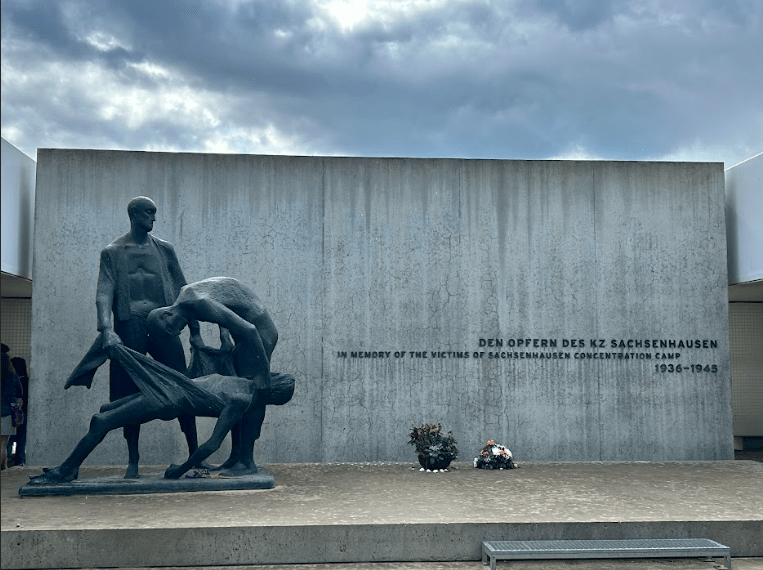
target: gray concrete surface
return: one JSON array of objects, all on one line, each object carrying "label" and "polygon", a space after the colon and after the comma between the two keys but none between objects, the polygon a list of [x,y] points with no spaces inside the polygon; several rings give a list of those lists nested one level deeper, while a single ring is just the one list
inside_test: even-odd
[{"label": "gray concrete surface", "polygon": [[[675,559],[627,560],[532,561],[497,562],[497,568],[504,570],[666,570],[718,570],[724,568],[722,560],[712,559]],[[266,565],[225,567],[215,566],[214,570],[484,570],[485,566],[478,562],[400,562],[396,563],[362,563],[283,565]],[[732,564],[733,570],[763,570],[763,558],[734,558]],[[174,567],[178,570],[207,570],[213,567]]]},{"label": "gray concrete surface", "polygon": [[[114,566],[128,567],[393,561],[478,561],[482,540],[706,537],[731,547],[733,557],[763,556],[763,464],[747,461],[662,463],[524,463],[519,470],[493,472],[474,469],[462,462],[446,473],[423,473],[409,464],[268,464],[276,479],[276,489],[264,491],[80,497],[17,497],[17,489],[36,469],[15,467],[2,473],[2,568],[76,567],[80,568]],[[82,476],[99,476],[119,473],[116,467],[83,468]]]},{"label": "gray concrete surface", "polygon": [[[256,456],[265,462],[403,461],[411,457],[406,435],[414,424],[441,421],[469,457],[490,438],[509,446],[520,460],[668,460],[731,459],[732,453],[725,220],[722,164],[408,159],[218,155],[41,149],[38,154],[29,462],[59,464],[85,432],[90,418],[107,399],[106,374],[99,373],[92,389],[61,390],[64,381],[95,337],[94,302],[99,250],[128,229],[125,205],[136,194],[150,195],[159,206],[155,234],[174,244],[188,280],[228,274],[252,285],[270,309],[281,334],[271,366],[294,375],[298,383],[291,403],[269,410]],[[154,422],[142,431],[141,456],[146,463],[179,462],[186,450],[177,422]],[[126,451],[121,436],[112,433],[94,453],[90,464],[124,464]],[[210,434],[211,422],[200,419],[202,436]],[[651,348],[655,338],[676,347]],[[505,342],[501,349],[487,343],[495,339]]]}]

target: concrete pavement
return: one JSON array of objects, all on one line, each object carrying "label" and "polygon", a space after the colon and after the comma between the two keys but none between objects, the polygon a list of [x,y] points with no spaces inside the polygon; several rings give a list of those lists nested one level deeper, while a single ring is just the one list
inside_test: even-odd
[{"label": "concrete pavement", "polygon": [[[639,560],[635,559],[623,560],[519,561],[512,562],[502,561],[497,562],[497,570],[718,570],[724,567],[719,559],[689,559],[671,558],[663,559]],[[213,567],[176,567],[172,570],[486,570],[480,562],[402,562],[400,563],[363,563],[272,565]],[[732,564],[733,570],[763,570],[763,558],[734,558]],[[121,570],[139,570],[135,568]]]},{"label": "concrete pavement", "polygon": [[[2,568],[121,566],[129,567],[225,565],[263,563],[351,563],[416,560],[423,562],[479,560],[479,541],[569,538],[655,538],[706,537],[731,546],[733,557],[763,556],[763,464],[747,461],[638,463],[523,463],[518,470],[493,472],[473,469],[469,463],[457,463],[446,473],[423,473],[411,464],[267,464],[276,479],[275,490],[184,493],[176,494],[19,498],[16,491],[37,468],[15,468],[2,473]],[[83,467],[81,478],[122,473],[122,467]],[[658,568],[657,562],[640,562],[640,568]],[[586,561],[589,568],[608,562]]]}]

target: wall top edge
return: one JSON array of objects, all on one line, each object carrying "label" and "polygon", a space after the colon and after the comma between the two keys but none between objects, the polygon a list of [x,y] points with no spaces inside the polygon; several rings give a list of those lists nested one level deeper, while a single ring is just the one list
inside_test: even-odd
[{"label": "wall top edge", "polygon": [[749,162],[756,159],[763,157],[763,152],[761,152],[741,161],[727,168],[726,167],[726,172],[728,172],[737,167],[740,166],[744,165]]},{"label": "wall top edge", "polygon": [[483,162],[545,163],[556,163],[605,164],[655,164],[666,165],[670,164],[711,165],[724,167],[724,163],[720,161],[620,160],[557,159],[528,159],[494,158],[444,157],[372,156],[330,155],[288,155],[245,153],[216,153],[153,151],[110,149],[60,148],[38,148],[38,162],[41,154],[77,153],[153,155],[196,156],[223,157],[255,157],[279,159],[350,160],[383,160],[406,161],[438,161]]}]

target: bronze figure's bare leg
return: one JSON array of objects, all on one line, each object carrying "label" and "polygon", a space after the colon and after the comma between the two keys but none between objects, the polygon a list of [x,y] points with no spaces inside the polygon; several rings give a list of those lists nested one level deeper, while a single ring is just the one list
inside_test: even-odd
[{"label": "bronze figure's bare leg", "polygon": [[249,411],[245,415],[241,423],[241,439],[238,452],[238,461],[226,469],[222,474],[229,476],[235,476],[258,473],[258,469],[253,458],[253,449],[256,439],[260,437],[261,427],[265,417],[266,408],[264,404],[255,403]]},{"label": "bronze figure's bare leg", "polygon": [[136,397],[123,399],[119,406],[97,413],[91,420],[89,431],[80,441],[70,455],[61,465],[42,474],[31,478],[30,484],[65,483],[76,478],[81,464],[110,431],[138,422],[144,423],[160,417],[159,410],[151,409],[147,400],[140,395]]},{"label": "bronze figure's bare leg", "polygon": [[248,398],[242,397],[231,398],[221,413],[213,431],[212,436],[195,451],[186,462],[178,466],[174,464],[169,466],[165,472],[165,478],[177,479],[194,466],[205,460],[219,448],[227,434],[240,419],[243,411],[249,404]]},{"label": "bronze figure's bare leg", "polygon": [[239,463],[241,455],[241,440],[242,422],[240,421],[235,424],[231,430],[231,452],[228,459],[221,465],[215,468],[217,470],[227,470],[232,468]]},{"label": "bronze figure's bare leg", "polygon": [[132,424],[124,426],[123,432],[128,448],[128,465],[124,477],[126,479],[131,479],[140,478],[138,465],[139,459],[139,444],[140,424]]}]

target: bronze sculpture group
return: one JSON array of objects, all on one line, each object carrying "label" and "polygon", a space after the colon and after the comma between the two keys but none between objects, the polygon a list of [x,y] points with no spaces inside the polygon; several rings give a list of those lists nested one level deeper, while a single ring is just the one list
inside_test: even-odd
[{"label": "bronze sculpture group", "polygon": [[[138,478],[138,441],[140,425],[156,419],[178,419],[188,442],[189,457],[183,464],[167,467],[165,478],[178,478],[194,467],[209,467],[205,461],[221,444],[230,431],[233,445],[229,459],[219,466],[225,476],[237,476],[258,473],[253,457],[254,441],[259,437],[267,406],[288,403],[295,389],[293,376],[270,372],[270,359],[278,339],[277,330],[261,299],[247,286],[231,277],[213,277],[187,285],[172,245],[151,235],[157,207],[148,197],[137,197],[128,204],[131,231],[102,250],[96,300],[99,336],[66,382],[66,388],[75,385],[89,386],[98,367],[110,358],[110,401],[92,418],[89,430],[62,464],[30,479],[30,485],[62,484],[76,479],[80,465],[109,432],[122,427],[128,448],[128,465],[125,478]],[[220,328],[221,349],[208,349],[201,338],[199,321],[214,323]],[[218,417],[212,434],[207,441],[198,446],[194,416]],[[192,361],[189,371],[178,335],[187,325],[191,333]]]}]

